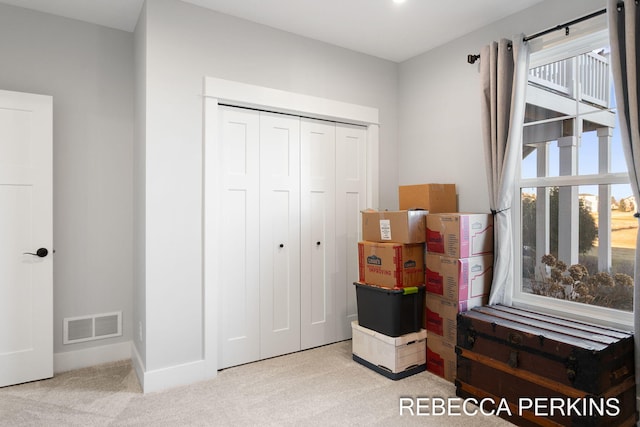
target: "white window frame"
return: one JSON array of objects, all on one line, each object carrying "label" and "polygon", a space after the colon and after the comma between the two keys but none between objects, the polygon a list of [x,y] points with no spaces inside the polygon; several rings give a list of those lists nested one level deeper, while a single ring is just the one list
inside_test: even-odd
[{"label": "white window frame", "polygon": [[[634,320],[633,313],[603,307],[536,295],[522,291],[522,251],[517,249],[514,259],[514,283],[509,287],[511,303],[515,306],[571,317],[578,320],[597,323],[608,326],[629,330],[633,329]],[[530,67],[560,60],[596,49],[610,42],[606,25],[606,17],[601,17],[586,22],[570,36],[565,36],[563,32],[556,32],[546,38],[537,39],[531,42]],[[563,176],[521,179],[521,168],[522,158],[518,155],[518,160],[512,210],[512,218],[515,248],[522,248],[521,231],[521,192],[523,188],[609,184],[629,184],[628,173],[616,173],[589,175]],[[568,50],[566,43],[572,42]]]}]

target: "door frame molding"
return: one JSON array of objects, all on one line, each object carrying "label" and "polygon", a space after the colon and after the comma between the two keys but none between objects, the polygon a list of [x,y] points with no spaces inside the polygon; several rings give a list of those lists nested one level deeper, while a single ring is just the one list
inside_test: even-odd
[{"label": "door frame molding", "polygon": [[377,208],[379,198],[379,110],[375,108],[292,92],[222,79],[204,77],[203,112],[203,223],[203,258],[202,262],[203,276],[203,356],[206,379],[217,376],[218,364],[218,314],[219,294],[217,285],[220,268],[217,243],[219,220],[218,214],[221,210],[219,190],[220,186],[218,170],[220,156],[218,138],[218,106],[222,104],[268,111],[358,125],[365,127],[367,135],[366,139],[366,206]]}]

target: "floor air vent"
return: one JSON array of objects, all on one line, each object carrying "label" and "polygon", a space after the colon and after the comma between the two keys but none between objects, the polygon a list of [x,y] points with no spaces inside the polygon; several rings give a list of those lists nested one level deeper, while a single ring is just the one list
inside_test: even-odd
[{"label": "floor air vent", "polygon": [[122,335],[122,312],[109,313],[69,318],[65,318],[63,328],[63,344],[69,344],[87,341],[114,337]]}]

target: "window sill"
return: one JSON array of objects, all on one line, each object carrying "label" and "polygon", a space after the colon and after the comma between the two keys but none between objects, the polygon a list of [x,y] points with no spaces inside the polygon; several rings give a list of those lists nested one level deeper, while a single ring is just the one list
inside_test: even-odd
[{"label": "window sill", "polygon": [[531,294],[520,293],[513,296],[513,306],[524,309],[536,311],[560,317],[563,317],[582,322],[594,324],[626,331],[633,331],[634,328],[633,313],[597,306],[555,299]]}]

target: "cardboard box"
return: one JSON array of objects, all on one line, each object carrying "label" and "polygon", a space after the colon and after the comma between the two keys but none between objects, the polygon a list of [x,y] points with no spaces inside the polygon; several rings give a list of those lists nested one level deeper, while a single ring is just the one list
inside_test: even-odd
[{"label": "cardboard box", "polygon": [[400,243],[424,243],[426,238],[426,231],[425,219],[427,212],[422,210],[406,211],[383,211],[367,210],[362,212],[362,228],[363,240],[375,242]]},{"label": "cardboard box", "polygon": [[457,335],[457,313],[464,312],[474,307],[484,305],[488,298],[480,297],[456,302],[445,299],[435,294],[427,293],[425,304],[425,329],[430,332],[430,337],[436,334],[442,337],[449,342],[456,343]]},{"label": "cardboard box", "polygon": [[427,341],[426,362],[428,371],[446,379],[451,382],[454,382],[456,378],[457,365],[456,361],[455,344],[450,342],[439,336],[430,333]]},{"label": "cardboard box", "polygon": [[426,217],[427,231],[427,252],[444,254],[454,258],[464,258],[493,253],[493,239],[494,235],[493,218],[491,214],[454,213],[446,214],[430,214]]},{"label": "cardboard box", "polygon": [[493,275],[493,255],[485,255],[458,259],[439,254],[427,253],[426,258],[426,290],[431,293],[455,302],[486,296],[489,294]]},{"label": "cardboard box", "polygon": [[433,213],[448,213],[457,212],[457,201],[455,184],[420,184],[416,185],[407,185],[399,186],[398,195],[399,193],[399,210],[418,209],[423,209]]},{"label": "cardboard box", "polygon": [[424,271],[424,243],[415,244],[382,243],[376,242],[363,241],[358,243],[359,263],[359,282],[374,285],[392,288],[410,287],[424,285],[425,276]]},{"label": "cardboard box", "polygon": [[352,321],[352,348],[353,354],[371,363],[372,364],[392,373],[397,373],[402,372],[414,367],[426,364],[426,341],[427,333],[424,329],[397,337],[390,337],[375,331],[360,326],[357,321]]}]

